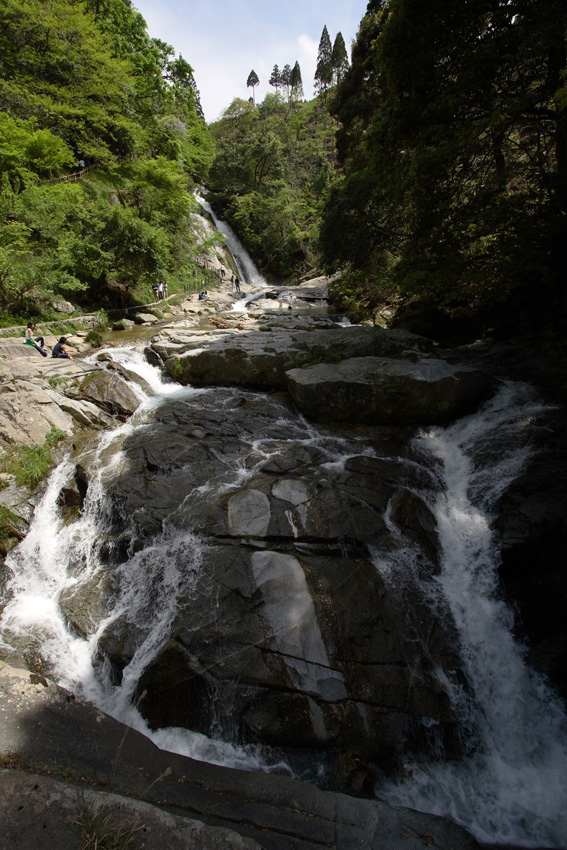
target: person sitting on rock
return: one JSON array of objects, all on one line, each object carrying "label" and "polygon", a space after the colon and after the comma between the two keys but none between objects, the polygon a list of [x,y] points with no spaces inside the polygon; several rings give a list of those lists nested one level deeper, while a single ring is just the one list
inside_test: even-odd
[{"label": "person sitting on rock", "polygon": [[33,335],[35,328],[35,322],[29,321],[25,333],[25,346],[33,347],[41,353],[43,357],[47,356],[47,351],[45,350],[44,339],[41,335],[34,339]]},{"label": "person sitting on rock", "polygon": [[65,346],[66,339],[65,337],[61,337],[52,350],[52,357],[57,358],[61,358],[72,359]]},{"label": "person sitting on rock", "polygon": [[208,298],[208,292],[205,290],[204,290],[200,292],[198,298],[200,300],[204,300]]}]

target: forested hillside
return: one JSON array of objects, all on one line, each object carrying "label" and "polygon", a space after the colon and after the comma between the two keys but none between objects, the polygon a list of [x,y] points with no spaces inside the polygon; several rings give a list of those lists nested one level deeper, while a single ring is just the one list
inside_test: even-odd
[{"label": "forested hillside", "polygon": [[156,276],[173,282],[191,269],[196,248],[188,231],[188,217],[194,206],[191,189],[206,176],[213,154],[213,142],[204,122],[191,66],[168,45],[148,36],[142,16],[125,0],[13,0],[0,2],[0,308],[4,325],[29,314],[47,316],[55,300],[68,297],[77,305],[96,307],[123,301],[125,294],[149,295]]},{"label": "forested hillside", "polygon": [[208,181],[213,203],[233,226],[252,254],[265,270],[282,277],[299,274],[315,267],[319,227],[324,201],[334,178],[335,166],[335,123],[319,98],[311,102],[298,102],[277,92],[269,95],[257,106],[248,101],[234,100],[220,120],[211,126],[211,131],[216,140],[216,155]]},{"label": "forested hillside", "polygon": [[324,26],[315,76],[316,99],[303,102],[300,66],[274,67],[270,83],[276,91],[255,104],[256,73],[250,72],[251,100],[235,100],[212,127],[205,126],[191,66],[168,45],[148,36],[143,18],[127,0],[0,0],[0,310],[5,324],[31,313],[46,317],[54,302],[66,297],[82,308],[122,302],[126,293],[144,299],[156,277],[168,278],[171,290],[193,270],[196,252],[189,225],[194,183],[206,182],[213,205],[232,225],[265,272],[292,279],[309,272],[341,273],[333,294],[339,303],[374,314],[384,302],[425,307],[437,331],[445,322],[476,333],[496,326],[506,333],[529,329],[536,323],[563,320],[566,311],[567,241],[567,6],[563,0],[457,0],[432,6],[417,0],[370,0],[353,47],[350,66],[340,32],[333,45]]},{"label": "forested hillside", "polygon": [[565,321],[567,263],[567,4],[562,0],[462,0],[434,4],[413,0],[371,0],[353,49],[352,66],[337,90],[331,107],[340,122],[337,140],[341,175],[329,194],[323,219],[321,247],[327,269],[344,271],[336,293],[348,302],[365,303],[371,311],[387,294],[435,307],[435,327],[443,318],[469,322],[472,331],[496,326],[507,332],[528,330],[540,322]]}]

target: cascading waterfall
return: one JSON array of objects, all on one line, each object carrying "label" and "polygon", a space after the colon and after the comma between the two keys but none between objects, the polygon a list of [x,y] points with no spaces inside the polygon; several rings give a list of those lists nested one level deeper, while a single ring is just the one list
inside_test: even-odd
[{"label": "cascading waterfall", "polygon": [[[442,556],[442,571],[423,585],[422,595],[450,612],[459,634],[461,652],[470,692],[453,685],[454,709],[471,741],[469,756],[457,762],[408,763],[403,781],[384,783],[376,792],[390,802],[453,817],[484,841],[563,848],[567,840],[566,797],[567,732],[560,703],[540,677],[526,667],[524,650],[512,640],[512,616],[496,592],[498,555],[490,524],[496,500],[527,463],[530,426],[543,408],[524,385],[509,384],[482,411],[447,428],[431,428],[416,438],[408,467],[426,468],[432,487],[422,494],[436,517]],[[205,543],[192,533],[174,531],[167,523],[146,549],[133,553],[111,578],[98,558],[99,542],[109,528],[104,495],[105,480],[119,474],[124,436],[149,426],[148,411],[171,400],[209,392],[162,382],[159,371],[146,363],[139,349],[108,350],[109,355],[143,377],[154,392],[127,423],[100,436],[97,446],[99,481],[90,483],[83,512],[76,521],[65,526],[56,503],[61,487],[69,480],[73,466],[65,461],[53,474],[28,535],[7,561],[13,572],[0,625],[3,643],[23,647],[47,660],[59,683],[149,736],[162,748],[212,762],[253,770],[285,770],[277,755],[260,748],[244,748],[182,729],[149,730],[135,704],[140,675],[168,638],[181,589],[186,593],[199,570]],[[354,446],[299,419],[289,423],[289,439],[321,448],[323,473],[330,478],[343,468],[347,456],[376,453],[363,441]],[[137,626],[136,648],[118,686],[96,652],[100,635],[123,616]],[[72,587],[85,585],[85,616],[89,616],[88,587],[93,582],[104,588],[108,581],[107,609],[78,633],[62,617],[58,599]],[[249,456],[230,472],[229,480],[206,482],[205,488],[236,489],[278,450],[268,433],[250,443]],[[410,548],[400,547],[396,560],[375,562],[385,581],[397,586],[418,579]]]},{"label": "cascading waterfall", "polygon": [[[497,592],[498,551],[490,525],[497,499],[525,466],[529,453],[526,436],[543,408],[525,385],[507,384],[484,410],[445,429],[432,427],[415,441],[416,454],[435,467],[440,487],[423,494],[435,516],[442,556],[441,574],[422,590],[429,599],[439,594],[449,607],[459,635],[461,656],[471,693],[459,693],[456,707],[470,733],[473,754],[459,761],[407,764],[404,780],[379,787],[378,795],[392,803],[452,817],[483,841],[535,847],[564,847],[567,840],[567,723],[561,702],[538,674],[526,665],[524,648],[513,641],[513,615]],[[406,565],[399,559],[394,563],[376,565],[389,582],[404,583]]]},{"label": "cascading waterfall", "polygon": [[[134,703],[140,676],[168,638],[180,591],[187,592],[200,567],[203,543],[196,535],[167,528],[142,551],[134,553],[117,571],[107,595],[108,611],[98,624],[87,623],[81,635],[66,622],[58,603],[61,596],[80,583],[87,591],[91,581],[103,585],[108,579],[98,555],[98,543],[109,529],[104,492],[105,480],[119,474],[122,458],[120,447],[126,435],[146,426],[147,412],[171,399],[187,398],[207,391],[162,382],[160,371],[146,362],[140,349],[109,349],[105,353],[143,377],[158,394],[146,400],[129,422],[100,435],[97,452],[98,479],[90,482],[81,517],[66,526],[56,501],[62,487],[73,477],[74,465],[65,460],[54,472],[26,537],[5,561],[14,573],[6,588],[7,601],[0,620],[0,643],[9,653],[14,645],[45,661],[59,684],[151,738],[158,746],[200,760],[248,770],[290,772],[288,767],[262,747],[241,747],[184,729],[150,730]],[[137,646],[119,684],[114,683],[111,672],[98,656],[98,643],[101,635],[123,616],[137,626]]]},{"label": "cascading waterfall", "polygon": [[200,205],[211,217],[216,228],[226,239],[227,247],[233,258],[241,278],[246,283],[253,285],[264,287],[268,286],[267,282],[258,270],[244,247],[230,226],[224,221],[218,218],[211,206],[206,200],[198,196],[197,200]]}]

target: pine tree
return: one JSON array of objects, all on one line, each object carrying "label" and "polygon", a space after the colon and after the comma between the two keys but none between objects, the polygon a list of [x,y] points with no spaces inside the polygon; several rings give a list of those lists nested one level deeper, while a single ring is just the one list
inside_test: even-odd
[{"label": "pine tree", "polygon": [[286,89],[287,97],[289,101],[291,82],[291,76],[292,70],[290,65],[286,64],[282,70],[281,75],[281,86]]},{"label": "pine tree", "polygon": [[269,80],[269,85],[270,85],[276,88],[278,91],[282,84],[281,78],[281,74],[279,68],[276,63],[273,68],[272,73]]},{"label": "pine tree", "polygon": [[316,92],[325,96],[328,89],[332,82],[333,77],[332,56],[332,45],[326,25],[325,24],[321,37],[318,50],[317,64],[314,81]]},{"label": "pine tree", "polygon": [[255,106],[255,94],[254,89],[260,82],[256,73],[253,68],[249,75],[246,83],[247,87],[252,87],[253,91],[253,102]]},{"label": "pine tree", "polygon": [[349,62],[344,39],[341,32],[339,32],[336,37],[332,48],[331,63],[336,83],[339,83],[349,68]]},{"label": "pine tree", "polygon": [[301,72],[300,67],[297,60],[291,72],[290,78],[290,82],[291,90],[294,96],[298,99],[303,97],[303,88]]}]

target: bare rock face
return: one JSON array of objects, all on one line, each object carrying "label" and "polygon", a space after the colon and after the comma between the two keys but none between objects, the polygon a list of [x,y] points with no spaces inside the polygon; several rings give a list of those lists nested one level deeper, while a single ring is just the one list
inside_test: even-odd
[{"label": "bare rock face", "polygon": [[487,395],[491,385],[491,377],[480,370],[465,366],[453,366],[440,359],[427,358],[415,363],[378,357],[357,357],[334,364],[325,363],[288,371],[286,375],[289,390],[298,408],[308,417],[319,421],[388,424],[429,424],[447,421],[474,410]]},{"label": "bare rock face", "polygon": [[9,444],[41,444],[53,426],[69,433],[74,419],[59,407],[48,387],[44,388],[31,381],[17,380],[1,384],[0,389],[0,441]]},{"label": "bare rock face", "polygon": [[[408,472],[393,434],[376,429],[350,433],[347,457],[336,457],[347,444],[337,435],[306,439],[305,422],[294,413],[286,395],[263,396],[216,389],[157,408],[152,424],[124,442],[124,470],[104,481],[112,521],[103,546],[106,583],[67,593],[60,601],[69,620],[85,630],[85,605],[102,620],[105,599],[112,597],[115,575],[129,552],[150,550],[165,525],[172,540],[194,532],[205,543],[197,564],[192,546],[177,556],[188,572],[177,603],[170,638],[147,667],[138,687],[148,693],[139,707],[153,727],[180,725],[210,734],[220,721],[242,739],[295,748],[353,749],[388,768],[400,756],[400,741],[408,739],[413,747],[427,747],[427,725],[439,731],[452,752],[454,719],[442,678],[455,682],[459,665],[451,647],[451,627],[410,582],[402,595],[385,581],[377,564],[405,546],[425,539],[432,559],[424,556],[417,568],[429,577],[436,572],[433,522],[423,501],[399,482]],[[119,676],[144,638],[145,623],[124,614],[103,637],[99,646]],[[402,538],[392,535],[383,518],[389,503],[400,518]],[[90,452],[76,458],[88,470]],[[150,600],[159,591],[147,587]]]},{"label": "bare rock face", "polygon": [[275,321],[270,332],[254,331],[246,333],[222,332],[207,334],[196,332],[165,332],[152,340],[152,349],[162,358],[169,373],[180,383],[198,386],[238,386],[264,390],[283,390],[287,388],[286,371],[306,364],[341,360],[345,358],[381,355],[417,357],[420,352],[432,351],[433,345],[429,340],[401,331],[386,331],[382,329],[357,326],[342,328],[327,328],[315,332],[283,327]]},{"label": "bare rock face", "polygon": [[261,332],[204,334],[200,332],[166,332],[152,341],[152,351],[162,358],[169,373],[180,383],[198,386],[238,386],[264,390],[289,390],[296,405],[309,418],[321,421],[407,425],[444,422],[474,410],[487,395],[491,385],[491,377],[481,370],[467,366],[454,366],[435,356],[432,342],[405,332],[356,326],[308,331],[282,327],[275,319],[269,333]]},{"label": "bare rock face", "polygon": [[75,392],[78,398],[91,402],[110,415],[123,420],[127,419],[141,405],[141,397],[134,392],[130,383],[114,371],[97,371],[84,378],[79,384]]}]

